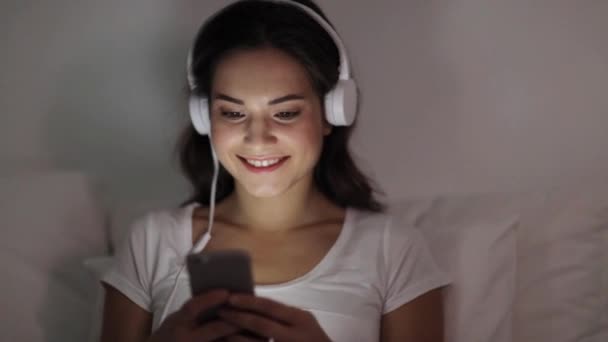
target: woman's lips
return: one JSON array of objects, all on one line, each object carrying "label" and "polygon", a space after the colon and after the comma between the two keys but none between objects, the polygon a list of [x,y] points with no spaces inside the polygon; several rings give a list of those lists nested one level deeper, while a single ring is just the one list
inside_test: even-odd
[{"label": "woman's lips", "polygon": [[264,159],[256,158],[251,158],[248,160],[255,160],[259,161],[266,160],[280,159],[277,163],[267,166],[255,166],[247,162],[247,161],[244,157],[238,156],[241,161],[248,170],[255,173],[263,173],[275,171],[277,169],[282,166],[289,157],[284,157],[262,158]]}]

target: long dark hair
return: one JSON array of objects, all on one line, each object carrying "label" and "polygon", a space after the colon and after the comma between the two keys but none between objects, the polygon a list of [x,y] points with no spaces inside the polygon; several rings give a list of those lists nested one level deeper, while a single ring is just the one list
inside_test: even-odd
[{"label": "long dark hair", "polygon": [[[314,18],[295,6],[279,2],[252,0],[242,0],[224,8],[202,26],[195,40],[192,51],[192,72],[196,85],[193,92],[200,96],[209,96],[216,66],[223,57],[234,51],[267,47],[280,49],[299,61],[307,71],[313,86],[322,104],[325,94],[335,86],[338,80],[339,52],[332,38]],[[314,185],[328,198],[339,207],[350,207],[372,211],[382,211],[385,206],[375,198],[371,181],[359,170],[352,158],[348,149],[348,143],[353,127],[335,126],[329,135],[325,136],[320,158],[314,169]],[[179,156],[182,170],[195,189],[185,204],[197,202],[208,207],[213,171],[213,165],[209,137],[198,134],[190,124],[183,133],[178,144]],[[216,201],[220,202],[234,191],[234,178],[220,165],[216,197]],[[297,2],[308,6],[327,20],[320,8],[310,0],[297,0]]]}]

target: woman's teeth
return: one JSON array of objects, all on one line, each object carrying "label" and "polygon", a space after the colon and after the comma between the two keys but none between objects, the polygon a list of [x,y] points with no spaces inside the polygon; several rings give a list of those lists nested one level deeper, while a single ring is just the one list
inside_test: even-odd
[{"label": "woman's teeth", "polygon": [[246,159],[247,163],[256,167],[266,167],[271,166],[279,162],[281,160],[277,158],[278,159],[272,159],[260,161],[258,160],[252,160]]}]

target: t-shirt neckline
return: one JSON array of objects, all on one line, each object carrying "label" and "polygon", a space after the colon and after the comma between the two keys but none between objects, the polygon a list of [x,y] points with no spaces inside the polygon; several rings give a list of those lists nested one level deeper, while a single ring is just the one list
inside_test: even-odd
[{"label": "t-shirt neckline", "polygon": [[[345,211],[344,221],[339,234],[334,243],[318,263],[307,272],[299,277],[280,283],[266,284],[256,284],[254,289],[263,291],[266,290],[274,290],[292,286],[306,282],[312,279],[318,274],[331,265],[332,260],[334,260],[348,240],[350,236],[352,227],[352,216],[355,214],[352,208],[346,206]],[[200,205],[197,203],[192,203],[185,208],[184,230],[188,234],[184,234],[187,239],[185,246],[188,246],[188,252],[192,249],[194,244],[192,240],[193,218],[193,211]]]}]

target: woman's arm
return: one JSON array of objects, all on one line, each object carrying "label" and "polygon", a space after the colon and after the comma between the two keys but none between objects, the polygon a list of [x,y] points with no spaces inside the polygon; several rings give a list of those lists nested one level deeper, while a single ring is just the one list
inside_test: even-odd
[{"label": "woman's arm", "polygon": [[435,289],[426,293],[390,312],[386,314],[382,317],[381,328],[381,342],[402,342],[406,341],[421,342],[443,342],[443,315],[442,296],[441,289]]},{"label": "woman's arm", "polygon": [[112,286],[103,283],[105,294],[101,340],[103,342],[145,342],[149,337],[152,324],[152,314],[141,308]]}]

